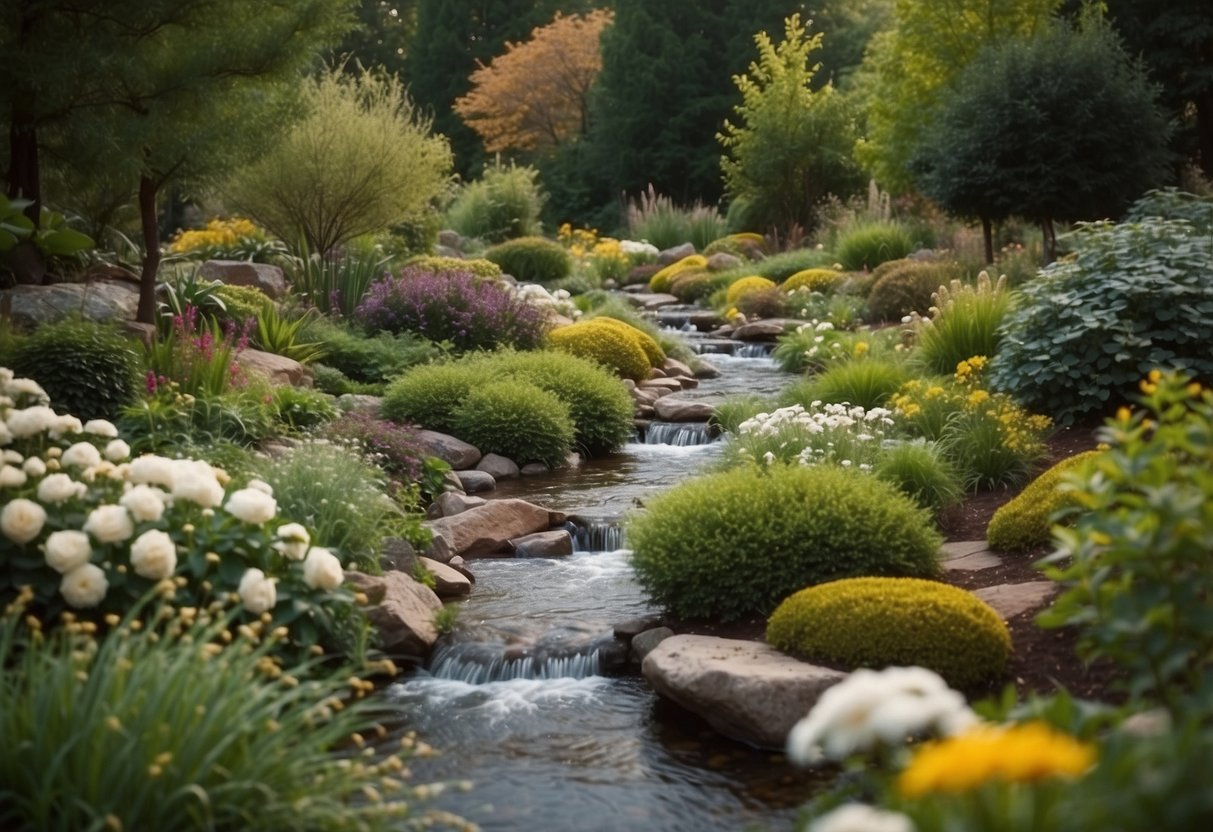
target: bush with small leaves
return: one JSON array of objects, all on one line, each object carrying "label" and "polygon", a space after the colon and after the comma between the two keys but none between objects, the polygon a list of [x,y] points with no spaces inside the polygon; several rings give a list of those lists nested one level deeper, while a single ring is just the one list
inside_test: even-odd
[{"label": "bush with small leaves", "polygon": [[963,485],[959,472],[934,443],[912,441],[908,442],[897,442],[885,448],[874,463],[873,472],[877,477],[893,485],[921,506],[935,512],[960,501],[963,491]]},{"label": "bush with small leaves", "polygon": [[768,287],[755,289],[745,292],[737,299],[735,307],[740,314],[753,318],[773,319],[783,317],[787,309],[787,295],[773,285]]},{"label": "bush with small leaves", "polygon": [[312,389],[298,388],[288,385],[278,385],[271,390],[272,402],[278,421],[295,431],[305,431],[321,426],[337,417],[339,412],[331,396]]},{"label": "bush with small leaves", "polygon": [[503,273],[511,275],[521,283],[537,283],[546,287],[566,278],[572,273],[573,261],[568,251],[560,244],[542,237],[529,236],[503,242],[485,251],[483,257],[498,266]]},{"label": "bush with small leaves", "polygon": [[1002,676],[1011,653],[1011,636],[998,612],[969,592],[943,583],[911,578],[857,577],[805,588],[784,600],[767,621],[767,641],[780,650],[808,659],[853,667],[921,666],[937,673],[954,688],[969,688]]},{"label": "bush with small leaves", "polygon": [[1064,475],[1080,468],[1099,455],[1100,451],[1088,451],[1070,457],[1055,464],[1027,485],[1018,495],[1000,507],[993,515],[987,527],[987,541],[990,548],[1002,551],[1022,551],[1045,545],[1049,542],[1053,516],[1061,509],[1078,507],[1070,492],[1061,488]]},{"label": "bush with small leaves", "polygon": [[768,289],[775,288],[775,282],[767,278],[756,275],[749,275],[741,278],[729,285],[725,296],[727,304],[731,306],[736,305],[741,298],[748,293]]},{"label": "bush with small leaves", "polygon": [[451,416],[453,434],[485,453],[495,453],[506,457],[521,465],[538,461],[553,469],[564,465],[571,449],[574,432],[568,409],[555,395],[525,381],[511,379],[482,385],[470,391]]},{"label": "bush with small leaves", "polygon": [[826,268],[810,268],[795,273],[780,284],[782,290],[789,293],[801,289],[826,293],[831,291],[839,284],[844,274],[836,269]]},{"label": "bush with small leaves", "polygon": [[482,258],[463,258],[432,255],[421,255],[408,260],[405,266],[413,266],[422,270],[440,274],[445,273],[470,273],[479,278],[490,279],[500,277],[502,273],[501,267],[489,260]]},{"label": "bush with small leaves", "polygon": [[915,312],[925,315],[933,304],[933,296],[940,287],[961,276],[961,268],[958,264],[927,261],[906,261],[876,280],[868,295],[869,319],[873,321],[899,321],[905,316]]},{"label": "bush with small leaves", "polygon": [[668,292],[673,278],[680,274],[692,271],[707,271],[707,258],[701,255],[691,255],[659,269],[649,280],[649,288],[651,292],[658,293]]},{"label": "bush with small leaves", "polygon": [[732,619],[768,614],[782,599],[805,586],[849,576],[873,575],[932,577],[938,572],[937,556],[942,539],[933,529],[929,515],[889,485],[861,472],[830,466],[774,466],[769,469],[745,468],[695,478],[653,499],[644,512],[630,517],[627,529],[636,576],[650,597],[679,617]]},{"label": "bush with small leaves", "polygon": [[486,375],[482,370],[463,362],[416,366],[389,384],[381,401],[381,413],[385,419],[401,423],[412,423],[431,430],[448,432],[454,427],[453,412],[473,389],[486,381]]},{"label": "bush with small leaves", "polygon": [[[369,336],[358,330],[329,319],[323,318],[309,321],[301,336],[305,340],[321,344],[324,350],[323,363],[356,382],[375,384],[384,382],[399,375],[411,367],[433,361],[442,355],[441,349],[432,342],[410,332],[379,332]],[[316,373],[318,387],[320,373],[317,365],[313,364],[312,369]]]},{"label": "bush with small leaves", "polygon": [[256,287],[220,283],[215,288],[214,295],[223,302],[224,310],[214,316],[221,321],[231,321],[236,327],[243,327],[246,321],[251,318],[255,321],[260,317],[267,304],[273,303],[266,294]]},{"label": "bush with small leaves", "polygon": [[447,219],[451,227],[465,237],[479,238],[489,243],[539,233],[539,216],[546,198],[538,182],[538,171],[531,166],[503,165],[498,163],[485,167],[481,179],[468,183],[460,189],[447,211]]},{"label": "bush with small leaves", "polygon": [[558,327],[549,334],[549,343],[555,349],[595,361],[613,371],[621,377],[639,380],[645,378],[652,366],[639,339],[633,335],[634,330],[628,331],[597,319],[593,319],[568,326]]},{"label": "bush with small leaves", "polygon": [[625,321],[608,315],[597,315],[589,319],[603,325],[613,327],[627,337],[635,339],[639,344],[649,362],[652,367],[659,367],[666,361],[666,355],[656,339],[648,333]]}]

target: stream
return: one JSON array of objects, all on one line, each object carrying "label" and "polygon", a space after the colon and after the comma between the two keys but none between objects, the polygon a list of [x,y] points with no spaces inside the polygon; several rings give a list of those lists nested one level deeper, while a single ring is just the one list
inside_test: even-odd
[{"label": "stream", "polygon": [[[448,791],[431,804],[461,815],[484,829],[504,832],[645,830],[791,830],[799,807],[814,791],[813,775],[790,767],[780,756],[723,739],[698,718],[659,698],[638,673],[602,675],[603,649],[613,641],[612,624],[658,614],[635,582],[620,522],[626,513],[697,472],[717,458],[721,448],[703,429],[656,425],[616,455],[538,477],[502,482],[490,498],[519,497],[569,513],[580,526],[574,555],[557,559],[480,559],[470,563],[477,580],[470,598],[463,602],[456,637],[438,649],[427,668],[388,689],[385,696],[401,718],[392,739],[409,730],[440,751],[437,756],[411,761],[414,782],[471,780],[470,792]],[[718,352],[726,347],[696,339],[722,374],[676,396],[713,402],[738,393],[775,394],[788,379],[753,347],[745,358]]]}]

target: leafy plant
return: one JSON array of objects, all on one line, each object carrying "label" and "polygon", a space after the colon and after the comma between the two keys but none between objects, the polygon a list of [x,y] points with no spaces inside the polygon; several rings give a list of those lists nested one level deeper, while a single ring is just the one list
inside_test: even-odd
[{"label": "leafy plant", "polygon": [[272,300],[259,289],[253,286],[226,284],[219,282],[214,287],[214,297],[222,303],[221,310],[200,310],[208,311],[208,315],[223,323],[230,322],[237,327],[243,327],[249,319],[256,321],[271,307],[276,307]]},{"label": "leafy plant", "polygon": [[447,212],[447,223],[463,236],[477,238],[493,243],[513,238],[539,234],[539,218],[545,199],[538,181],[538,170],[529,166],[519,166],[511,162],[508,167],[496,160],[492,165],[486,166],[480,179],[464,185],[457,193]]},{"label": "leafy plant", "polygon": [[374,282],[384,277],[392,258],[376,250],[347,249],[322,255],[311,251],[305,242],[300,242],[298,255],[288,261],[287,275],[295,293],[315,308],[328,315],[339,314],[347,318],[353,316]]},{"label": "leafy plant", "polygon": [[278,421],[294,431],[307,431],[328,423],[338,416],[338,410],[331,396],[311,389],[294,387],[289,385],[277,385],[272,390],[272,402]]},{"label": "leafy plant", "polygon": [[797,405],[760,413],[740,423],[731,438],[724,458],[727,463],[748,463],[769,466],[777,462],[807,465],[832,464],[868,472],[882,452],[882,444],[894,423],[888,410],[877,408],[865,411],[862,407],[815,402],[808,407]]},{"label": "leafy plant", "polygon": [[398,423],[412,423],[427,429],[448,432],[454,428],[453,413],[471,391],[489,379],[480,368],[463,361],[416,367],[394,380],[385,391],[381,404],[381,413],[385,418]]},{"label": "leafy plant", "polygon": [[566,406],[555,395],[525,381],[511,379],[477,386],[470,391],[452,414],[453,434],[473,445],[483,453],[496,453],[511,459],[521,466],[533,462],[540,462],[553,469],[564,465],[572,446],[573,424]]},{"label": "leafy plant", "polygon": [[183,315],[173,317],[172,330],[152,344],[148,351],[148,392],[154,392],[157,387],[171,382],[179,393],[206,398],[216,398],[230,387],[247,383],[237,360],[238,354],[247,347],[249,321],[239,335],[232,326],[224,328],[216,321],[202,318],[193,307],[187,307]]},{"label": "leafy plant", "polygon": [[268,233],[246,218],[233,217],[228,219],[215,218],[209,221],[203,229],[187,230],[180,232],[167,247],[170,254],[185,256],[193,260],[209,260],[213,259],[247,261],[262,263],[275,263],[289,255],[288,247],[280,240],[272,238]]},{"label": "leafy plant", "polygon": [[956,467],[941,451],[935,443],[919,441],[902,441],[885,447],[874,463],[873,472],[876,477],[894,486],[921,506],[937,513],[944,508],[959,502],[963,494],[962,481]]},{"label": "leafy plant", "polygon": [[345,443],[355,443],[380,467],[391,476],[401,478],[412,484],[422,480],[426,453],[416,436],[416,429],[410,426],[378,418],[364,411],[354,411],[345,414],[328,425],[323,433],[330,438]]},{"label": "leafy plant", "polygon": [[541,237],[528,236],[513,239],[500,243],[485,251],[484,258],[498,265],[503,272],[512,276],[521,283],[537,283],[548,286],[569,276],[574,263],[566,249],[558,243]]},{"label": "leafy plant", "polygon": [[60,257],[74,255],[94,247],[95,243],[92,238],[67,226],[65,216],[42,205],[39,221],[36,226],[23,212],[33,203],[29,199],[13,198],[0,194],[0,254],[8,253],[22,241],[30,241],[43,255]]},{"label": "leafy plant", "polygon": [[399,375],[412,366],[424,364],[443,356],[443,348],[420,336],[407,332],[396,333],[380,332],[370,336],[341,322],[323,318],[314,318],[307,323],[302,333],[303,338],[321,345],[324,351],[323,362],[356,381],[371,383],[384,382]]},{"label": "leafy plant", "polygon": [[307,328],[310,321],[317,313],[312,309],[297,317],[291,317],[283,313],[276,304],[268,304],[256,320],[256,331],[255,340],[258,347],[264,351],[290,358],[306,365],[325,356],[325,347],[322,343],[302,341],[303,334]]},{"label": "leafy plant", "polygon": [[[192,268],[157,285],[158,305],[157,330],[162,335],[169,335],[178,319],[184,319],[190,309],[196,310],[195,314],[210,320],[226,319],[230,320],[236,316],[227,316],[227,302],[225,298],[225,284],[201,277],[199,268]],[[238,325],[242,326],[247,316],[240,318]]]}]

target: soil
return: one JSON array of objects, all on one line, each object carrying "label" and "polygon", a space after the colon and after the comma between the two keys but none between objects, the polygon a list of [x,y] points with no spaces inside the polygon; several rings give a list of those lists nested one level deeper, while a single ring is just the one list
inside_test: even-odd
[{"label": "soil", "polygon": [[[968,692],[973,696],[999,695],[1007,684],[1014,684],[1021,699],[1029,693],[1048,694],[1064,689],[1077,698],[1116,702],[1119,698],[1115,668],[1105,663],[1084,664],[1075,653],[1076,634],[1072,629],[1046,630],[1036,626],[1034,619],[1039,610],[1031,610],[1007,620],[1013,644],[1013,654],[1006,677],[980,690]],[[942,512],[938,525],[948,541],[984,540],[987,525],[994,512],[1018,492],[1008,490],[992,490],[969,495],[962,503]],[[1033,564],[1049,552],[1048,546],[1022,553],[999,553],[1002,565],[975,571],[950,570],[941,578],[944,582],[969,590],[998,585],[1044,580]],[[757,618],[729,623],[672,621],[666,623],[677,632],[759,640],[764,639],[765,619]],[[1095,424],[1057,429],[1048,441],[1049,455],[1041,467],[1041,471],[1060,460],[1096,446]]]}]

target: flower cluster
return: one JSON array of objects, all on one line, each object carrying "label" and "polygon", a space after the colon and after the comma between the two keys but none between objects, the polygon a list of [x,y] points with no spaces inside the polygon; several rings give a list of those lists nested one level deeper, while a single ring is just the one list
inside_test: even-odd
[{"label": "flower cluster", "polygon": [[802,465],[833,464],[868,471],[880,453],[887,435],[894,424],[891,411],[884,408],[865,409],[861,407],[813,401],[808,408],[798,405],[778,409],[770,413],[762,412],[738,425],[734,443],[738,454],[755,460],[762,459],[764,464],[797,462]]},{"label": "flower cluster", "polygon": [[235,217],[225,220],[216,218],[209,221],[204,228],[180,232],[167,247],[170,253],[183,255],[195,259],[230,259],[263,261],[273,255],[285,254],[287,250],[284,244],[271,238],[265,230],[246,218]]},{"label": "flower cluster", "polygon": [[571,294],[566,289],[558,289],[551,291],[539,284],[523,284],[516,289],[519,296],[530,303],[550,310],[557,315],[574,320],[581,317],[582,313],[571,300]]}]

